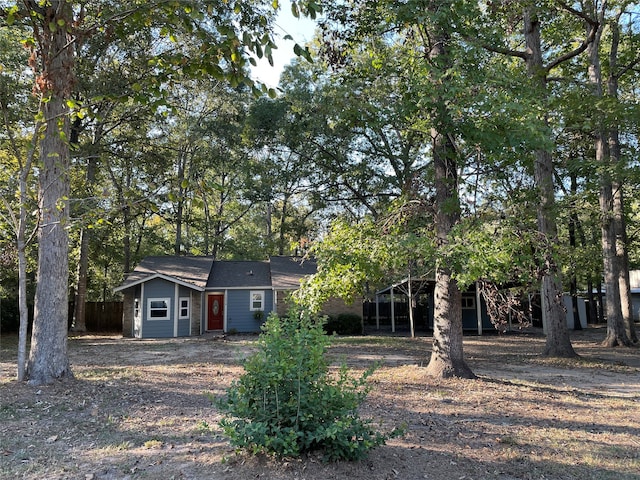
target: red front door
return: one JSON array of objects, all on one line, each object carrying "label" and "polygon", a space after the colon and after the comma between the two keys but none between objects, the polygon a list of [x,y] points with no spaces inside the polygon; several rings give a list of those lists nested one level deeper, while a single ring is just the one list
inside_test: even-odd
[{"label": "red front door", "polygon": [[207,322],[207,330],[222,330],[224,326],[224,294],[221,294],[208,295]]}]

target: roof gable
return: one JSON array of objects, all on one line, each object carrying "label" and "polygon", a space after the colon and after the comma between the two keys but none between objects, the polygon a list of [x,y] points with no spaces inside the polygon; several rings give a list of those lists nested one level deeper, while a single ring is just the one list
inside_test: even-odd
[{"label": "roof gable", "polygon": [[191,257],[187,256],[151,256],[144,258],[136,268],[129,274],[121,285],[113,291],[120,291],[150,280],[154,278],[162,278],[203,292],[210,274],[213,261],[212,257],[196,256]]}]

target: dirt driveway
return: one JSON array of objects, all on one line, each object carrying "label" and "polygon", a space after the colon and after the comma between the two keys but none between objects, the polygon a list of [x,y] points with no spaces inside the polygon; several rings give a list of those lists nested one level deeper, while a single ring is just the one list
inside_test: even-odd
[{"label": "dirt driveway", "polygon": [[539,358],[545,339],[535,330],[501,336],[465,337],[465,354],[478,380],[434,380],[423,375],[432,339],[377,335],[336,339],[329,352],[337,361],[344,360],[357,372],[375,362],[383,362],[372,378],[373,390],[361,412],[379,422],[383,430],[406,423],[406,434],[379,448],[361,462],[324,463],[319,456],[282,460],[257,458],[234,452],[223,438],[217,424],[221,416],[211,404],[242,371],[241,362],[255,347],[255,336],[240,336],[161,340],[136,340],[110,336],[86,336],[69,339],[69,352],[76,379],[36,389],[14,381],[16,338],[4,336],[0,339],[0,478],[53,479],[304,479],[308,480],[333,479],[640,479],[640,349],[604,349],[597,344],[604,336],[602,327],[571,334],[579,360],[554,360]]}]

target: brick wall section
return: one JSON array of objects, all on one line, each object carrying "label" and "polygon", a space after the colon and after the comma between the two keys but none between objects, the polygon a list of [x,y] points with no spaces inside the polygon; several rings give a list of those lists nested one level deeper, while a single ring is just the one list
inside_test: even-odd
[{"label": "brick wall section", "polygon": [[128,289],[124,292],[123,301],[122,330],[123,337],[133,337],[133,322],[134,300],[134,295],[132,289]]},{"label": "brick wall section", "polygon": [[202,307],[202,301],[203,295],[202,293],[193,291],[191,294],[191,336],[197,336],[201,334]]},{"label": "brick wall section", "polygon": [[[358,298],[354,299],[353,303],[349,304],[345,303],[342,299],[336,298],[332,298],[324,304],[321,310],[321,315],[337,316],[337,315],[346,313],[355,314],[362,318],[363,312],[363,298]],[[278,291],[277,296],[278,300],[274,310],[281,316],[286,314],[289,307],[288,296],[288,292]]]},{"label": "brick wall section", "polygon": [[321,314],[325,315],[334,316],[345,313],[358,315],[361,318],[363,314],[363,298],[357,298],[350,304],[345,303],[342,299],[336,298],[332,298],[324,304],[321,310]]}]

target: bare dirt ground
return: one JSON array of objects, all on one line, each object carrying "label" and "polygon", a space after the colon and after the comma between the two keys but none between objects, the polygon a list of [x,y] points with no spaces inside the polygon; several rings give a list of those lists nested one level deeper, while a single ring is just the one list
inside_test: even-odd
[{"label": "bare dirt ground", "polygon": [[605,337],[602,327],[579,332],[572,332],[572,341],[581,358],[576,360],[551,360],[538,357],[545,340],[539,331],[533,330],[501,336],[465,336],[465,354],[478,380],[434,380],[423,375],[432,339],[376,335],[337,339],[328,353],[359,371],[377,361],[383,362],[371,379],[374,388],[361,412],[387,430],[406,422],[406,434],[373,451],[367,459],[357,462],[324,463],[320,456],[281,460],[236,453],[221,435],[218,412],[211,404],[212,396],[222,395],[231,381],[242,373],[241,360],[254,349],[255,336],[159,340],[138,340],[109,336],[82,336],[69,339],[69,352],[75,379],[36,389],[14,381],[17,338],[4,335],[0,340],[0,478],[51,479],[301,479],[412,479],[640,479],[640,349],[604,349],[597,343]]}]

